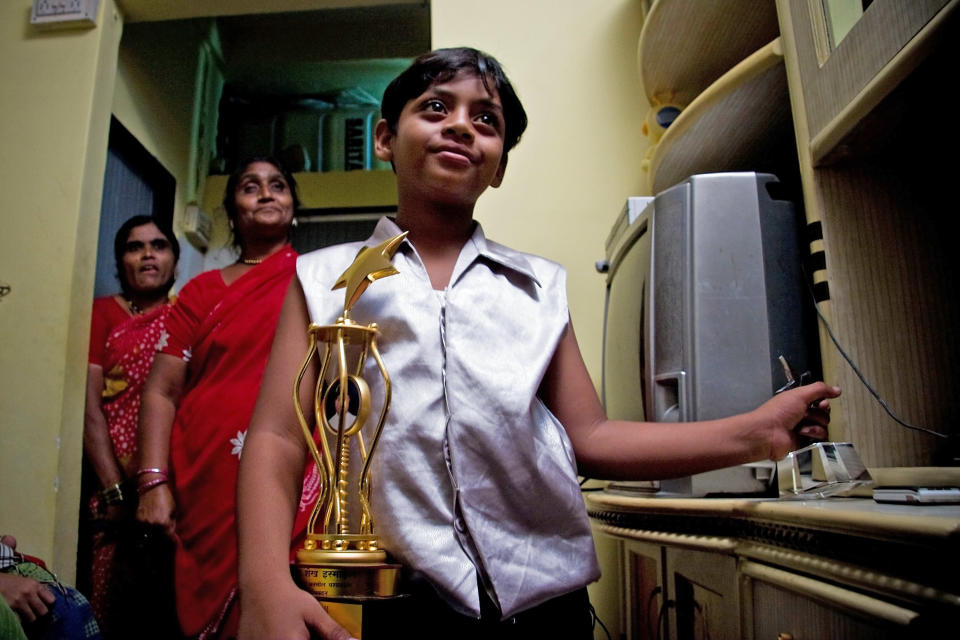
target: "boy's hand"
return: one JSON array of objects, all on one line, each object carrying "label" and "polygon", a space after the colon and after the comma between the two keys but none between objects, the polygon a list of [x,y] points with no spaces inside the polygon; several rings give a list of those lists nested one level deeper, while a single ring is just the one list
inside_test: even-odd
[{"label": "boy's hand", "polygon": [[825,440],[830,417],[829,399],[840,396],[840,388],[820,382],[816,382],[779,393],[755,410],[755,416],[762,428],[768,431],[765,439],[769,447],[768,457],[772,460],[781,460],[788,452],[796,450],[799,436],[817,440]]},{"label": "boy's hand", "polygon": [[248,598],[242,598],[238,640],[258,640],[264,638],[270,638],[278,640],[308,640],[317,637],[327,640],[353,640],[347,631],[335,622],[312,595],[294,585],[291,581],[279,588],[265,588],[261,590],[263,599],[258,601]]},{"label": "boy's hand", "polygon": [[0,593],[10,608],[18,614],[24,624],[31,623],[47,614],[51,605],[55,603],[55,596],[46,585],[34,579],[12,574],[0,573]]}]

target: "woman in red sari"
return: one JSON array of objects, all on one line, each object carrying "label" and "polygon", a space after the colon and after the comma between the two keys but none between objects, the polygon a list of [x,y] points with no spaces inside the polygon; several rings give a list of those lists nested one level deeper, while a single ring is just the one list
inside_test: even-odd
[{"label": "woman in red sari", "polygon": [[235,523],[235,497],[238,466],[245,435],[268,356],[281,303],[295,269],[296,254],[287,241],[297,202],[295,179],[273,159],[256,159],[246,162],[227,182],[224,204],[240,255],[235,264],[198,275],[179,292],[145,389],[140,416],[141,456],[138,474],[140,499],[137,516],[141,521],[162,526],[177,541],[175,581],[178,618],[186,636],[202,638],[229,638],[235,635],[237,623],[237,561]]},{"label": "woman in red sari", "polygon": [[[121,293],[94,299],[91,326],[84,431],[84,456],[86,469],[93,472],[99,486],[93,491],[85,486],[85,494],[89,495],[90,519],[84,528],[84,556],[88,563],[81,570],[88,585],[84,588],[105,638],[124,638],[139,631],[129,621],[136,616],[136,603],[127,597],[132,590],[143,596],[157,581],[131,580],[125,566],[118,566],[117,543],[131,538],[137,499],[135,487],[130,485],[136,474],[137,420],[142,392],[169,309],[168,296],[174,281],[180,246],[171,229],[149,216],[137,215],[123,223],[114,237],[114,253]],[[174,630],[157,620],[167,635]]]}]

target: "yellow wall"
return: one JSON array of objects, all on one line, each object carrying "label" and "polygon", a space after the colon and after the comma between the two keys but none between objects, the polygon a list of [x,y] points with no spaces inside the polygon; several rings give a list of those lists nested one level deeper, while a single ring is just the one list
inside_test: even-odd
[{"label": "yellow wall", "polygon": [[[159,23],[134,23],[126,26],[118,57],[117,74],[112,104],[113,114],[133,135],[175,177],[177,188],[175,203],[175,230],[179,231],[179,221],[186,205],[196,69],[198,62],[198,48],[205,32],[199,23],[163,22]],[[177,287],[184,283],[178,279]]]},{"label": "yellow wall", "polygon": [[[3,142],[0,177],[7,193],[0,236],[0,283],[12,289],[0,302],[0,527],[17,535],[24,550],[47,558],[65,580],[73,580],[86,354],[102,180],[111,110],[175,177],[178,185],[176,215],[183,213],[187,177],[196,33],[181,34],[178,47],[150,45],[151,31],[174,28],[171,24],[127,25],[143,32],[142,38],[119,47],[123,25],[113,0],[103,0],[95,29],[40,32],[29,26],[30,0],[0,2],[0,75],[5,89],[0,96],[0,138]],[[605,237],[626,196],[642,193],[644,178],[638,170],[647,145],[640,132],[645,103],[636,74],[635,52],[641,24],[641,3],[634,0],[587,2],[580,0],[491,0],[481,5],[463,0],[432,0],[433,46],[471,45],[487,50],[503,62],[530,115],[530,127],[511,157],[503,187],[483,195],[476,214],[492,238],[559,261],[568,268],[571,312],[589,370],[599,383],[604,279],[592,267],[602,256]]]},{"label": "yellow wall", "polygon": [[[636,49],[642,23],[641,3],[636,0],[606,0],[597,3],[580,0],[489,0],[480,4],[471,0],[431,0],[433,47],[469,45],[486,51],[500,60],[524,104],[530,123],[519,145],[510,154],[504,184],[483,194],[474,214],[491,237],[513,247],[551,258],[567,267],[568,293],[572,319],[585,360],[596,386],[600,384],[604,290],[604,278],[594,270],[594,262],[604,257],[604,241],[627,196],[645,194],[646,178],[639,167],[649,144],[640,131],[648,107],[637,74]],[[589,588],[591,601],[613,638],[620,634],[618,595],[618,550],[608,537],[594,536],[605,576]],[[598,626],[594,637],[606,637]]]},{"label": "yellow wall", "polygon": [[469,45],[486,51],[501,61],[527,111],[530,124],[519,145],[510,154],[504,185],[482,195],[475,214],[489,236],[512,247],[548,257],[564,265],[568,271],[568,293],[573,322],[584,357],[596,385],[600,380],[604,280],[593,264],[604,256],[604,241],[627,196],[644,194],[645,180],[639,169],[647,143],[640,130],[647,104],[639,82],[636,64],[636,49],[642,22],[641,3],[636,0],[607,0],[598,3],[579,0],[491,0],[479,3],[468,0],[432,0],[431,7],[433,47]]},{"label": "yellow wall", "polygon": [[123,27],[111,0],[101,1],[98,28],[40,32],[29,25],[30,0],[10,0],[0,3],[0,76],[4,88],[0,95],[0,138],[3,142],[0,177],[6,197],[0,234],[0,281],[12,289],[0,302],[0,509],[0,528],[17,536],[22,550],[44,557],[64,579],[71,580],[74,572],[86,358],[99,212],[117,46]]}]

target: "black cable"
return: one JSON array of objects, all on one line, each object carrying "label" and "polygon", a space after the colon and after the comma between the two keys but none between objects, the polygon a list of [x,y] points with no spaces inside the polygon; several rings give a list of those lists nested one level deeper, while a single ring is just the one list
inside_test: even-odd
[{"label": "black cable", "polygon": [[608,629],[602,621],[596,612],[596,610],[592,603],[590,603],[589,606],[591,614],[593,619],[593,623],[592,627],[595,629],[596,624],[599,624],[605,633],[608,640],[612,640],[610,633]]},{"label": "black cable", "polygon": [[581,492],[590,492],[602,491],[606,488],[604,487],[587,488],[583,486],[592,479],[590,478],[582,477],[579,482]]},{"label": "black cable", "polygon": [[886,402],[866,379],[840,344],[835,336],[829,323],[821,311],[811,286],[812,281],[807,275],[804,268],[804,280],[813,299],[813,306],[829,337],[839,353],[848,364],[864,386],[886,412],[888,416],[901,426],[941,438],[948,439],[948,435],[930,429],[905,422],[891,410]]}]

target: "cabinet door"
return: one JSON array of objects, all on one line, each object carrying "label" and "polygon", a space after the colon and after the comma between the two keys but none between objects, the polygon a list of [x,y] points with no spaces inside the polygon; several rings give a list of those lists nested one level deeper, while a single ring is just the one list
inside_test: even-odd
[{"label": "cabinet door", "polygon": [[936,18],[950,0],[874,0],[839,41],[830,29],[829,6],[839,4],[834,0],[777,0],[782,37],[789,42],[784,54],[796,60],[812,155],[816,165],[853,126],[908,74],[922,57],[921,46],[907,46],[922,30],[937,31]]},{"label": "cabinet door", "polygon": [[666,612],[664,608],[663,569],[663,548],[657,545],[634,541],[624,543],[624,602],[626,639],[631,640],[661,640],[669,637],[666,633]]},{"label": "cabinet door", "polygon": [[795,640],[813,639],[876,640],[916,638],[921,620],[917,611],[797,574],[750,562],[744,562],[741,569],[745,622],[745,638],[759,640],[775,640],[779,638],[791,638]]},{"label": "cabinet door", "polygon": [[669,547],[666,552],[667,584],[671,602],[671,627],[676,633],[671,636],[679,640],[740,640],[739,611],[739,593],[737,585],[736,559],[732,555]]}]

